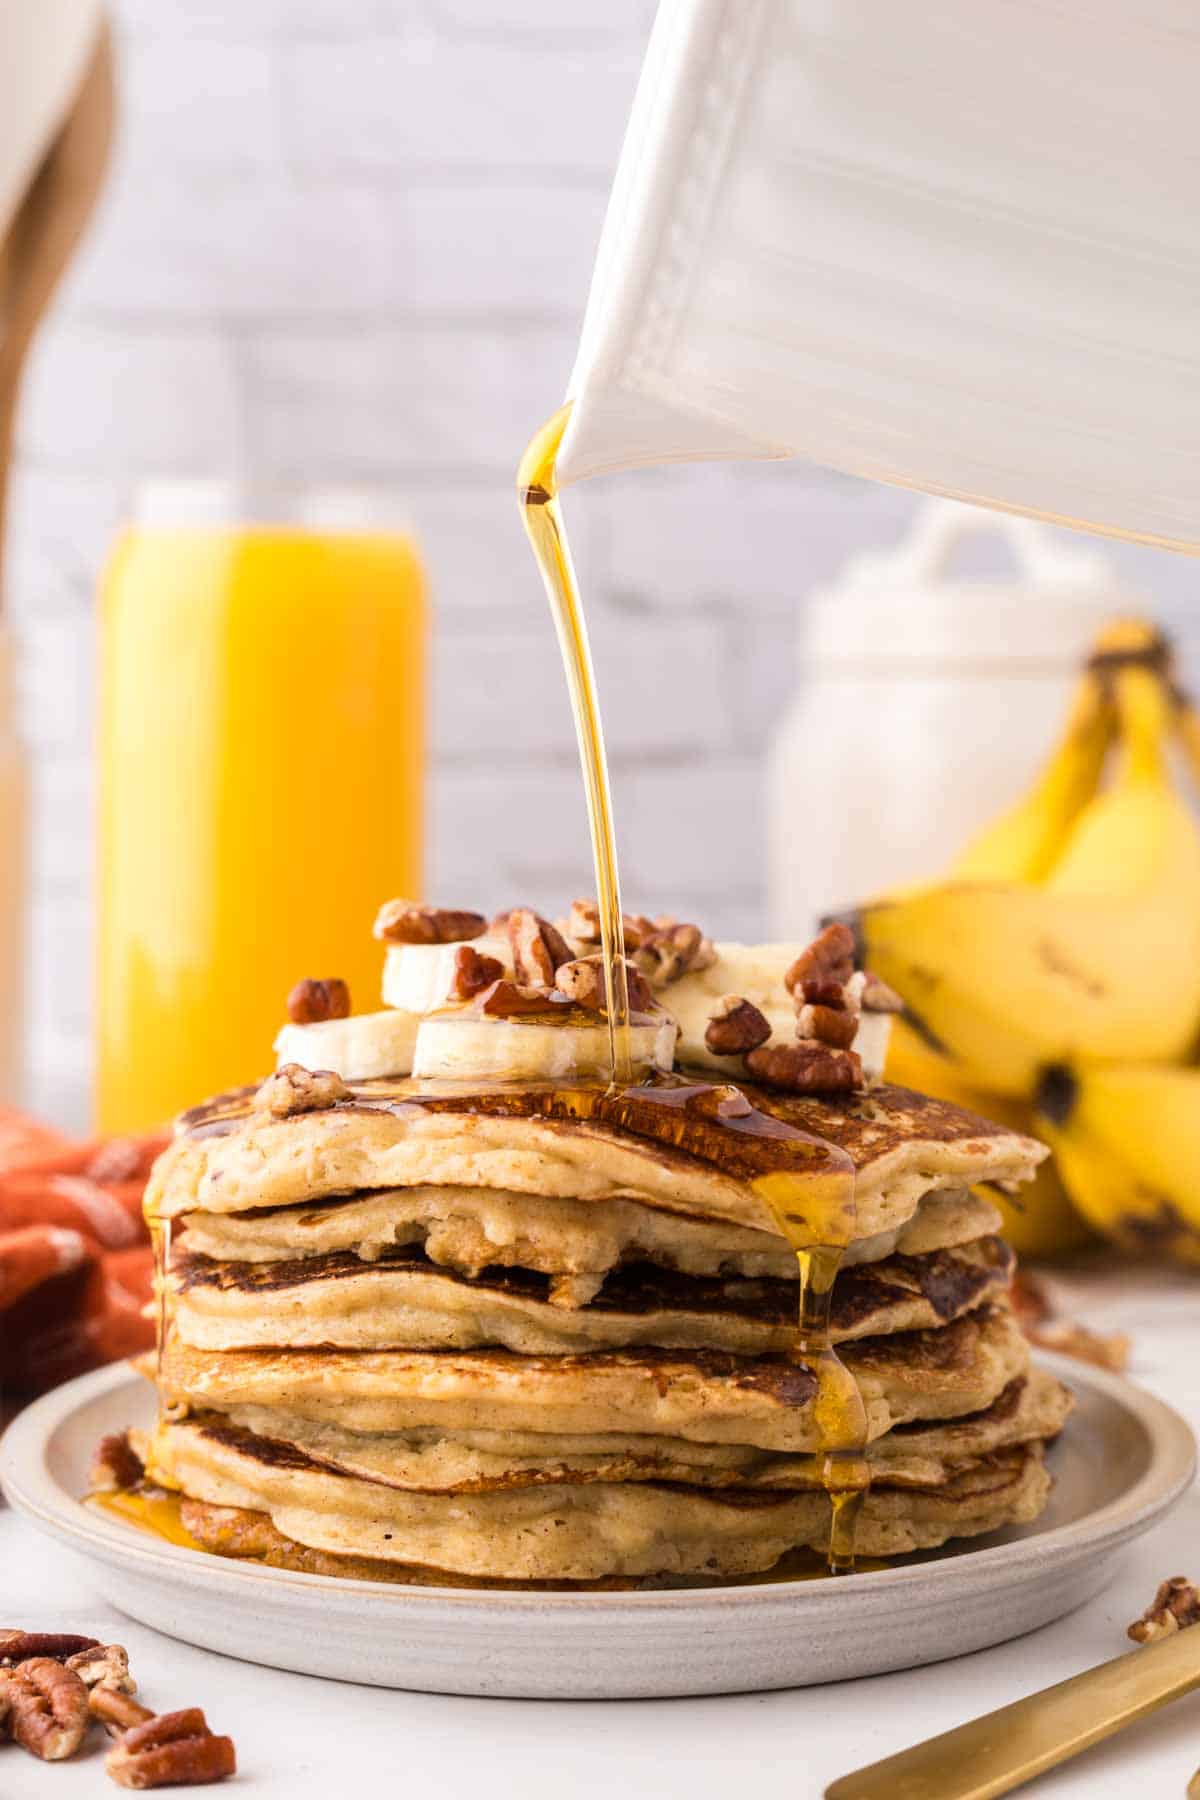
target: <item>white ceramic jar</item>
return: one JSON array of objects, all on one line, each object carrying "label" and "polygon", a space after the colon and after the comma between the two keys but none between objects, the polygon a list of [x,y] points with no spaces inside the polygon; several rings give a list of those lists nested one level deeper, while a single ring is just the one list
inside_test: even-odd
[{"label": "white ceramic jar", "polygon": [[[1145,603],[1119,586],[1104,556],[1090,546],[1064,546],[1048,529],[1031,521],[937,500],[924,503],[908,539],[893,550],[853,558],[835,585],[812,596],[799,626],[799,690],[773,741],[769,763],[769,904],[772,935],[801,936],[821,914],[896,885],[936,876],[975,830],[1021,792],[1062,726],[1069,690],[1099,624]],[[955,579],[949,571],[963,535],[983,532],[1005,539],[1019,574],[1012,580]]]}]

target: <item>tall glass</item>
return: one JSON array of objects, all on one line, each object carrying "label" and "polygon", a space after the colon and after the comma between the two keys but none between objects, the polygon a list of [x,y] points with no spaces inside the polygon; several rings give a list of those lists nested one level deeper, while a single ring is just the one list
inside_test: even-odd
[{"label": "tall glass", "polygon": [[116,543],[104,578],[101,620],[97,1125],[106,1132],[142,1129],[221,1088],[257,1078],[272,1065],[271,1046],[290,986],[301,977],[341,976],[349,982],[355,1011],[377,1006],[380,958],[370,932],[375,908],[390,894],[420,894],[421,875],[426,623],[422,565],[409,537],[381,530],[328,530],[292,525],[162,522],[134,524]]}]

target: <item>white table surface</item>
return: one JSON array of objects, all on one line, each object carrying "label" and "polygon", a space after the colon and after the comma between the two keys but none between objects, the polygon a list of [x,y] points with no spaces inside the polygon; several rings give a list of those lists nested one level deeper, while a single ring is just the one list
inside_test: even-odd
[{"label": "white table surface", "polygon": [[[598,1703],[528,1702],[440,1697],[350,1686],[251,1666],[176,1642],[127,1620],[93,1593],[85,1569],[11,1513],[0,1507],[0,1625],[81,1632],[126,1645],[146,1702],[162,1710],[200,1704],[213,1727],[235,1738],[242,1772],[222,1790],[249,1800],[373,1800],[374,1794],[443,1800],[519,1795],[521,1800],[687,1796],[687,1800],[816,1800],[832,1778],[1131,1648],[1124,1632],[1166,1575],[1200,1576],[1200,1495],[1194,1489],[1170,1518],[1122,1555],[1106,1594],[1058,1623],[990,1651],[915,1671],[819,1688],[712,1699]],[[1098,1327],[1127,1329],[1135,1341],[1132,1374],[1200,1424],[1200,1283],[1130,1280],[1116,1299],[1109,1286],[1083,1276],[1062,1284],[1073,1309]],[[1039,1800],[1180,1800],[1200,1760],[1200,1694],[1184,1699],[1024,1790]],[[119,1792],[104,1776],[99,1752],[69,1765],[41,1765],[13,1747],[0,1749],[0,1800],[70,1800]]]}]

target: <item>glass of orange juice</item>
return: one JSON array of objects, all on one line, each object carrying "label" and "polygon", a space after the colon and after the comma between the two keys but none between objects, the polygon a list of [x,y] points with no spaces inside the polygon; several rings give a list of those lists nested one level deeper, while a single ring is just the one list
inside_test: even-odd
[{"label": "glass of orange juice", "polygon": [[273,1065],[271,1046],[290,986],[304,976],[346,978],[356,1012],[377,1007],[380,959],[370,931],[375,909],[390,894],[419,894],[421,879],[426,617],[422,565],[410,537],[372,525],[309,524],[234,523],[230,491],[154,491],[114,547],[103,581],[100,635],[97,1124],[106,1133],[144,1128],[225,1087],[256,1079]]}]

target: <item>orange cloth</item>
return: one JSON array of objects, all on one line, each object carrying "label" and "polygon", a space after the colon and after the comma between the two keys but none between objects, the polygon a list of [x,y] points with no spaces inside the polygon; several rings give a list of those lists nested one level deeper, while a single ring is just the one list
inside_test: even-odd
[{"label": "orange cloth", "polygon": [[0,1392],[9,1406],[89,1368],[142,1351],[153,1342],[153,1323],[143,1315],[151,1293],[152,1255],[140,1207],[150,1165],[167,1140],[165,1135],[78,1143],[12,1109],[0,1109]]}]

